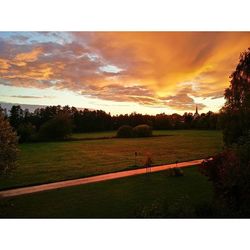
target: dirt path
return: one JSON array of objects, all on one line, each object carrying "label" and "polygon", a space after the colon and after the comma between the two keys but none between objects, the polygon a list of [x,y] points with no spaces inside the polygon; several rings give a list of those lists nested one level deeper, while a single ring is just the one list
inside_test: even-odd
[{"label": "dirt path", "polygon": [[[56,189],[80,185],[97,182],[115,179],[120,178],[137,175],[144,174],[146,173],[146,168],[142,168],[140,169],[130,170],[126,171],[122,171],[114,173],[105,174],[89,177],[71,180],[61,181],[56,182],[47,184],[44,184],[26,187],[12,189],[8,190],[0,191],[0,198],[4,198],[22,195],[38,192]],[[199,159],[201,160],[196,160],[178,163],[178,167],[182,168],[201,164],[203,160],[204,159]],[[166,165],[156,166],[151,168],[151,172],[156,172],[166,170],[172,168],[176,166],[176,164],[170,164]]]}]

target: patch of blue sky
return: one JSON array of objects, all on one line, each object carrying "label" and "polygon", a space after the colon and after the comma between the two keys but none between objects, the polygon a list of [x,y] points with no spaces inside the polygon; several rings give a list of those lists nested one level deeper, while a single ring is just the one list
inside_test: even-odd
[{"label": "patch of blue sky", "polygon": [[10,40],[15,43],[18,44],[24,44],[43,43],[47,43],[49,42],[63,44],[72,42],[73,38],[71,34],[67,32],[0,32],[0,38],[7,39],[5,40]]},{"label": "patch of blue sky", "polygon": [[118,73],[124,70],[114,65],[106,65],[104,66],[99,67],[100,70],[104,72],[111,73]]}]

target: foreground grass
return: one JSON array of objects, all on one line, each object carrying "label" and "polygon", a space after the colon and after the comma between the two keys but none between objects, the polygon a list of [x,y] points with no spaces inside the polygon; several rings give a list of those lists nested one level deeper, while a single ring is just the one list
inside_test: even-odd
[{"label": "foreground grass", "polygon": [[[220,131],[193,131],[162,131],[161,133],[165,134],[169,133],[170,136],[143,138],[117,139],[110,139],[83,141],[56,142],[25,144],[20,145],[20,150],[19,167],[8,177],[0,177],[0,189],[43,183],[75,178],[83,177],[105,173],[123,170],[135,165],[143,166],[147,154],[151,154],[155,165],[175,162],[176,160],[183,161],[208,157],[221,150],[222,146],[222,135]],[[135,163],[135,152],[139,152],[137,158]]]},{"label": "foreground grass", "polygon": [[103,182],[84,185],[80,186],[49,191],[7,199],[0,200],[0,217],[11,218],[108,218],[129,218],[145,216],[144,212],[150,210],[153,204],[158,204],[160,210],[168,208],[165,217],[193,217],[195,208],[212,202],[212,189],[211,185],[206,178],[199,173],[197,167],[184,168],[184,177],[172,177],[168,176],[168,171],[130,177]]}]

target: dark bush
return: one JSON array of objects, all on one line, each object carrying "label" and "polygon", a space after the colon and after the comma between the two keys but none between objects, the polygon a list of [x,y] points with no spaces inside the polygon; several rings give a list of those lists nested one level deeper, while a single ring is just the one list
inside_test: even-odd
[{"label": "dark bush", "polygon": [[122,138],[129,138],[133,137],[133,128],[131,126],[127,125],[124,125],[120,127],[117,132],[117,137]]},{"label": "dark bush", "polygon": [[42,140],[61,140],[65,139],[70,136],[70,135],[72,132],[72,124],[70,118],[66,115],[60,114],[62,115],[58,115],[54,118],[46,122],[40,127],[39,134],[39,138]]},{"label": "dark bush", "polygon": [[30,123],[24,123],[20,124],[17,130],[17,133],[19,137],[19,142],[21,143],[31,141],[33,136],[34,136],[35,132],[35,126],[34,126]]},{"label": "dark bush", "polygon": [[213,160],[206,160],[201,167],[201,171],[212,181],[217,199],[225,203],[228,208],[235,212],[239,216],[250,216],[250,154],[249,156],[250,148],[250,140],[248,139],[244,141],[244,144],[239,144],[233,148],[229,148],[213,157]]},{"label": "dark bush", "polygon": [[135,137],[148,137],[152,136],[152,128],[149,126],[145,124],[141,125],[139,125],[133,128],[133,132]]}]

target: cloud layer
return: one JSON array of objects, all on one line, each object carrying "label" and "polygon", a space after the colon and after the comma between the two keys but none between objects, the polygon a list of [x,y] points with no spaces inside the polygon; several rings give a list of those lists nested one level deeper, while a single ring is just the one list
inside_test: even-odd
[{"label": "cloud layer", "polygon": [[[199,97],[215,99],[223,96],[224,89],[228,84],[230,74],[237,64],[240,53],[249,47],[250,33],[244,32],[132,32],[96,32],[58,33],[46,32],[48,33],[19,34],[13,34],[7,37],[0,34],[0,84],[10,86],[45,89],[50,88],[69,90],[88,97],[118,102],[134,102],[142,105],[156,107],[167,107],[174,110],[193,110],[195,105],[193,97]],[[200,108],[206,107],[201,102]]]}]

